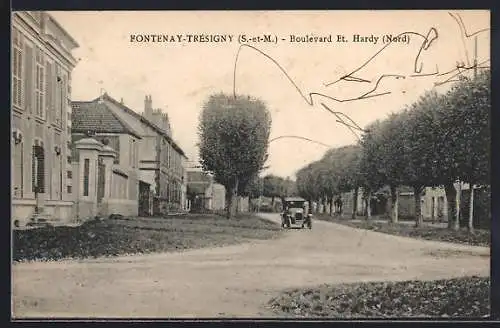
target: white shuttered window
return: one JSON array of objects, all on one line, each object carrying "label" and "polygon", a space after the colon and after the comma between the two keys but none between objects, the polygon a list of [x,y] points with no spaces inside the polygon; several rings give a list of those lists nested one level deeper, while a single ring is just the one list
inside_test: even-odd
[{"label": "white shuttered window", "polygon": [[12,43],[13,47],[12,52],[12,101],[14,105],[20,108],[23,108],[23,56],[23,49],[24,43],[23,36],[18,29],[12,27]]},{"label": "white shuttered window", "polygon": [[40,48],[36,48],[36,69],[35,92],[35,112],[38,117],[45,119],[46,114],[45,113],[45,101],[44,103],[45,95],[45,65],[43,52]]}]

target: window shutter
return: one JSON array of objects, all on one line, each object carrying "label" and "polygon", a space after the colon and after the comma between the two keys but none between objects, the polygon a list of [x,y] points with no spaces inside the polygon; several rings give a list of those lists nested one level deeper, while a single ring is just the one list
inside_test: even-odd
[{"label": "window shutter", "polygon": [[38,180],[39,192],[44,194],[45,190],[45,166],[44,168],[45,162],[44,153],[44,149],[43,147],[39,147],[39,156],[37,157],[38,161]]},{"label": "window shutter", "polygon": [[67,75],[65,74],[63,74],[62,93],[62,111],[61,116],[62,114],[61,120],[62,124],[67,124],[68,102],[67,86],[68,82]]},{"label": "window shutter", "polygon": [[31,114],[33,111],[32,105],[33,93],[33,47],[26,44],[25,47],[25,72],[24,91],[25,89],[24,95],[24,99],[25,107]]},{"label": "window shutter", "polygon": [[32,192],[37,192],[36,187],[36,175],[37,177],[36,170],[37,169],[36,162],[37,158],[36,157],[36,147],[38,147],[34,145],[32,148]]},{"label": "window shutter", "polygon": [[51,123],[54,119],[54,114],[53,116],[54,111],[53,100],[53,70],[53,66],[51,62],[47,61],[46,62],[46,87],[45,85],[46,90],[46,94],[45,98],[46,102],[46,106],[47,120]]},{"label": "window shutter", "polygon": [[18,81],[16,77],[17,73],[18,63],[18,58],[17,51],[14,47],[12,53],[12,72],[13,70],[12,79],[12,102],[13,104],[17,104],[18,94]]}]

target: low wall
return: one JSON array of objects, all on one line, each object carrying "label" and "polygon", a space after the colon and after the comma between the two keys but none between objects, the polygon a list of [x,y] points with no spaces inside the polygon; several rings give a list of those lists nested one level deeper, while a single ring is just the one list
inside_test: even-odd
[{"label": "low wall", "polygon": [[[55,219],[57,219],[64,223],[72,222],[76,216],[73,207],[74,205],[72,201],[46,201],[44,207],[44,212],[46,213]],[[32,215],[34,214],[36,203],[35,199],[13,199],[12,202],[12,209],[11,218],[12,222],[17,220],[20,226],[25,226],[29,222]]]},{"label": "low wall", "polygon": [[59,220],[64,223],[68,223],[74,221],[75,217],[75,214],[73,210],[73,201],[46,201],[44,208],[46,213],[50,214],[53,217]]},{"label": "low wall", "polygon": [[138,203],[136,200],[120,199],[103,199],[102,202],[101,212],[103,216],[108,216],[111,214],[120,214],[124,216],[138,216]]},{"label": "low wall", "polygon": [[80,220],[84,220],[86,219],[95,217],[97,215],[97,211],[95,207],[95,203],[90,201],[88,201],[80,200],[76,206],[77,211],[77,215]]}]

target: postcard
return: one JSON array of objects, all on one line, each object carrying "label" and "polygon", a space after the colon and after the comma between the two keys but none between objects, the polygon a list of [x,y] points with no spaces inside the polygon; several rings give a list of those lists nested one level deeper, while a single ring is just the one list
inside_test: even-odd
[{"label": "postcard", "polygon": [[238,318],[279,320],[285,318],[367,320],[379,318],[489,319],[490,311],[491,133],[490,12],[486,10],[350,10],[277,11],[14,11],[11,16],[11,133],[12,319],[225,319]]}]

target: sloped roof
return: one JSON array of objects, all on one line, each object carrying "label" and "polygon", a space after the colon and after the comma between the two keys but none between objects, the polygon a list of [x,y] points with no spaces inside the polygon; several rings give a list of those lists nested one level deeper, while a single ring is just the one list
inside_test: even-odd
[{"label": "sloped roof", "polygon": [[72,124],[71,128],[72,132],[76,132],[85,133],[89,131],[100,133],[114,133],[129,134],[141,139],[141,136],[124,121],[117,116],[109,109],[105,103],[100,103],[97,101],[72,101],[72,112],[71,116]]},{"label": "sloped roof", "polygon": [[177,152],[187,159],[187,157],[184,152],[176,142],[162,129],[152,122],[145,118],[145,117],[126,106],[122,103],[113,98],[104,92],[103,99],[112,103],[122,109],[122,110],[135,117],[142,122],[150,127],[158,133],[165,137]]}]

